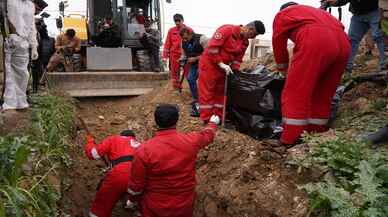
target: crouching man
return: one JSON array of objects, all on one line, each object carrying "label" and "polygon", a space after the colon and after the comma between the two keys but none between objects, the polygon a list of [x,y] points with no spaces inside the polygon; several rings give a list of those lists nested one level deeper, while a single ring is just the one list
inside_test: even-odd
[{"label": "crouching man", "polygon": [[217,116],[212,116],[209,123],[202,131],[185,134],[177,132],[176,128],[176,124],[179,118],[179,111],[176,105],[165,104],[157,107],[154,115],[158,130],[155,137],[144,143],[136,152],[135,158],[132,167],[128,191],[133,197],[139,196],[142,217],[189,217],[193,216],[193,205],[195,198],[195,189],[196,183],[195,174],[195,165],[198,152],[213,141],[220,118]]},{"label": "crouching man", "polygon": [[85,152],[89,159],[93,160],[97,160],[106,155],[110,161],[111,165],[111,169],[107,173],[103,180],[99,185],[96,195],[89,213],[89,217],[110,217],[115,204],[126,194],[131,168],[134,153],[141,143],[138,143],[133,132],[129,130],[125,130],[118,135],[108,137],[102,141],[100,145],[96,145],[92,136],[88,136],[85,148]]}]

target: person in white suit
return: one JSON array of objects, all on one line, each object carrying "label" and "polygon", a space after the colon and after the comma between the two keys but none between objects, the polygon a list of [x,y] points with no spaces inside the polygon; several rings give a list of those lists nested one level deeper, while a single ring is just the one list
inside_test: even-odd
[{"label": "person in white suit", "polygon": [[29,0],[12,0],[7,2],[7,18],[10,28],[10,32],[9,36],[5,38],[4,49],[5,57],[5,71],[6,75],[5,82],[5,87],[3,95],[3,101],[2,110],[17,109],[24,109],[29,107],[26,94],[29,77],[28,67],[29,59],[29,49],[31,49],[31,59],[35,61],[38,57],[37,45],[38,47],[37,36],[34,17],[35,13],[35,4]]}]

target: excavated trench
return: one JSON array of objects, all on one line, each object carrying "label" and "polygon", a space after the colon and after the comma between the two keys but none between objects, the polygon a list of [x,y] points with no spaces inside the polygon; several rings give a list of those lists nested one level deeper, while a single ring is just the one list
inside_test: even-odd
[{"label": "excavated trench", "polygon": [[[261,143],[237,132],[226,130],[219,130],[215,142],[199,153],[197,164],[197,200],[194,211],[194,217],[236,217],[240,216],[249,217],[298,217],[304,216],[308,203],[306,196],[303,192],[297,189],[297,185],[305,183],[309,178],[296,174],[295,170],[286,166],[285,161],[281,156],[263,151]],[[186,88],[182,94],[174,93],[166,87],[162,87],[148,94],[135,98],[126,97],[94,98],[79,99],[77,104],[78,114],[86,123],[89,129],[98,141],[109,135],[118,133],[128,126],[134,130],[139,140],[144,141],[152,137],[154,132],[153,114],[153,110],[156,104],[162,102],[174,103],[179,105],[181,109],[181,115],[178,125],[180,131],[187,132],[201,129],[202,123],[197,119],[189,116],[190,96]],[[90,161],[85,157],[82,147],[85,139],[85,130],[79,129],[75,144],[70,153],[73,159],[73,165],[67,172],[67,177],[64,181],[67,187],[64,192],[63,207],[66,213],[76,217],[86,216],[88,208],[94,196],[96,187],[103,175],[104,163],[97,161]],[[129,216],[131,215],[121,208],[122,204],[118,204],[112,216]]]}]

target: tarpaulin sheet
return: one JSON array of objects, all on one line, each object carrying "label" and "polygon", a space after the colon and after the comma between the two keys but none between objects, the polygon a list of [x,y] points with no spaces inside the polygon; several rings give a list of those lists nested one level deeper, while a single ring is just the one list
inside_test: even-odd
[{"label": "tarpaulin sheet", "polygon": [[271,73],[264,68],[259,66],[258,69],[253,72],[249,73],[240,72],[230,76],[228,87],[228,96],[229,100],[228,107],[230,113],[228,115],[237,130],[252,137],[257,139],[264,138],[268,138],[274,136],[274,130],[279,128],[281,124],[281,94],[285,81],[283,77]]}]

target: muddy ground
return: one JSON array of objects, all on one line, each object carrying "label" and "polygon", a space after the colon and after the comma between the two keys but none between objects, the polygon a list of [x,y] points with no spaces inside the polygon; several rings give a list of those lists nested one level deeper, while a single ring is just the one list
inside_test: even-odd
[{"label": "muddy ground", "polygon": [[[254,140],[249,137],[230,130],[219,130],[215,142],[204,150],[200,152],[197,163],[197,199],[194,213],[194,217],[305,217],[308,207],[308,200],[304,192],[298,190],[298,186],[320,178],[321,174],[311,170],[299,175],[293,167],[287,165],[286,156],[276,152],[269,152],[261,141]],[[149,94],[135,98],[124,97],[114,98],[96,98],[80,99],[77,104],[79,116],[84,120],[97,140],[101,140],[106,136],[117,133],[128,127],[134,130],[139,140],[144,141],[152,137],[155,131],[153,120],[153,113],[155,106],[159,103],[174,103],[179,105],[181,109],[181,117],[177,126],[180,131],[187,132],[200,129],[203,125],[197,118],[189,117],[190,97],[187,86],[182,95],[174,92],[166,86],[155,90]],[[72,148],[73,166],[66,173],[63,206],[67,213],[77,217],[86,216],[87,210],[94,195],[96,186],[103,175],[104,164],[99,161],[95,162],[87,160],[83,152],[82,146],[85,138],[85,130],[79,129],[75,144]],[[336,127],[355,128],[354,133],[358,134],[363,128],[357,129],[357,122],[347,120],[359,116],[366,118],[376,117],[376,113],[370,112],[376,101],[385,98],[384,87],[371,83],[366,83],[345,94]],[[369,60],[361,55],[357,60],[356,74],[376,71],[377,63],[376,58]],[[273,67],[273,58],[269,56],[254,63],[247,64],[248,69],[258,63]],[[119,204],[113,216],[130,216]],[[351,122],[355,123],[351,126],[343,126]],[[383,108],[381,115],[387,115]],[[383,120],[376,124],[383,125]]]},{"label": "muddy ground", "polygon": [[[302,216],[306,213],[308,202],[305,194],[297,189],[297,185],[305,183],[310,179],[308,174],[298,175],[294,169],[285,165],[284,156],[271,152],[265,151],[260,141],[253,140],[249,137],[230,130],[220,130],[214,143],[200,153],[197,164],[198,185],[197,190],[198,198],[195,208],[195,217],[236,217],[240,216],[249,217],[297,217]],[[156,104],[163,102],[179,104],[181,111],[181,116],[178,126],[179,130],[186,132],[201,129],[202,125],[198,118],[189,117],[190,101],[190,96],[187,88],[182,95],[169,91],[167,87],[163,87],[143,96],[136,98],[91,98],[78,101],[78,113],[85,121],[92,133],[99,140],[110,134],[115,134],[128,127],[134,130],[139,140],[144,141],[152,137],[155,131],[153,120],[153,111]],[[72,216],[80,217],[85,215],[92,199],[97,185],[103,174],[104,163],[98,161],[94,162],[86,159],[81,146],[84,142],[85,131],[80,128],[76,143],[72,148],[71,154],[73,159],[73,167],[67,171],[65,183],[67,187],[64,192],[63,206],[65,211]],[[114,216],[129,216],[118,204]]]}]

